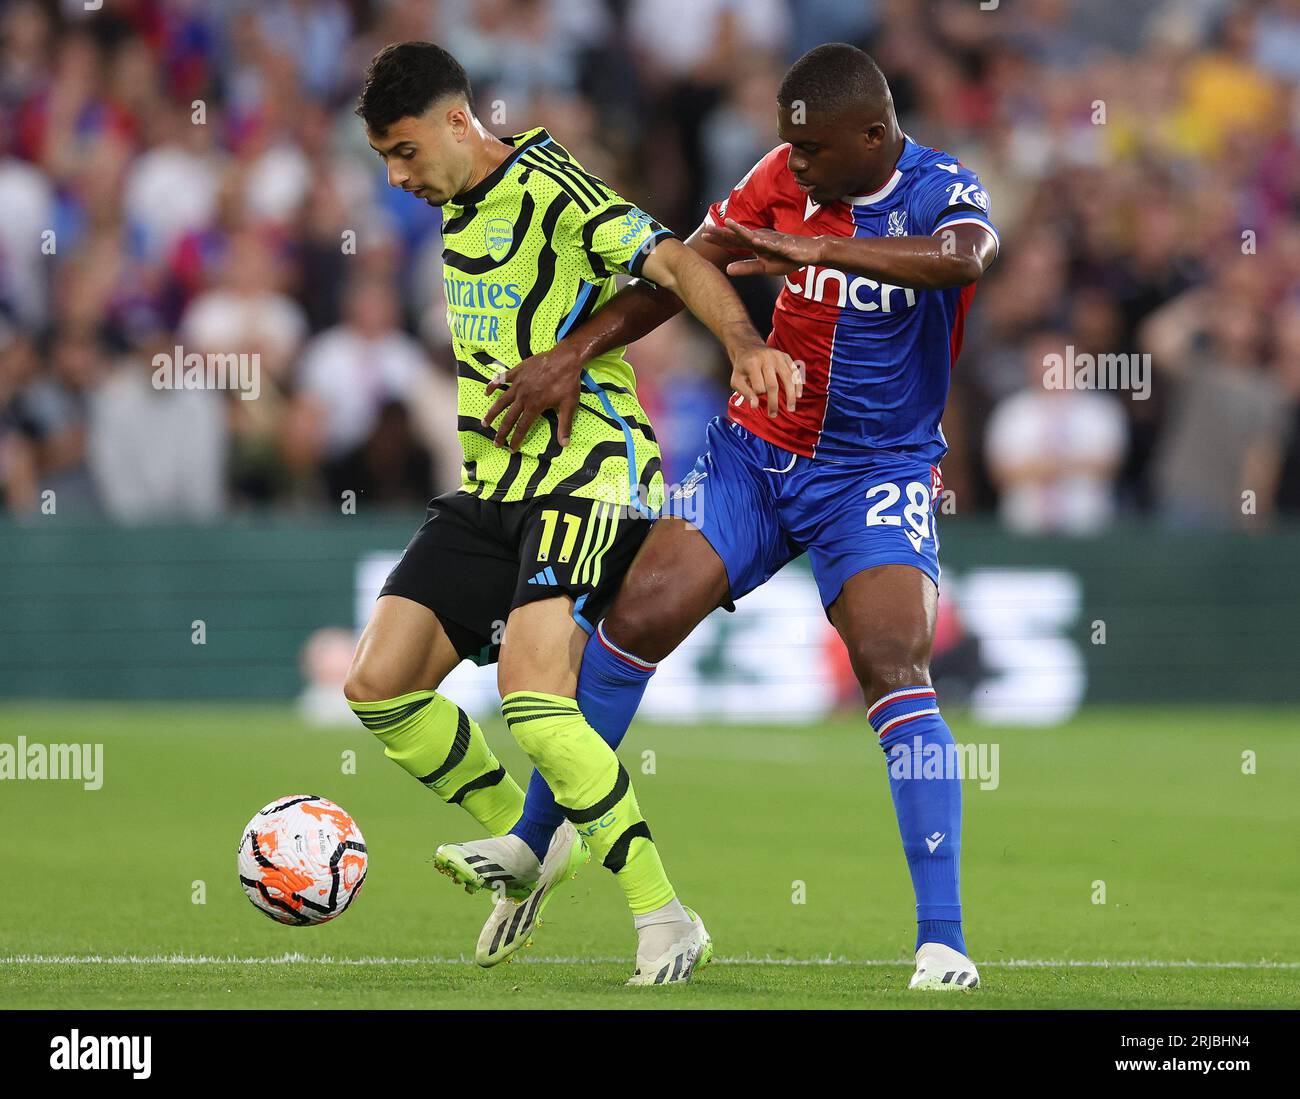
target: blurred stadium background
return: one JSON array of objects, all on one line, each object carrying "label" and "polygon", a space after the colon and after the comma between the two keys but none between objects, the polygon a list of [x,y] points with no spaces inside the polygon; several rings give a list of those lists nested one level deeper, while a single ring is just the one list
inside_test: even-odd
[{"label": "blurred stadium background", "polygon": [[[973,0],[230,0],[9,0],[0,18],[0,696],[302,699],[312,715],[347,720],[336,689],[372,593],[432,494],[458,483],[453,373],[441,296],[439,214],[389,187],[351,111],[365,61],[386,41],[431,37],[464,60],[484,115],[504,134],[544,123],[591,168],[684,235],[774,141],[773,90],[789,61],[822,40],[856,41],[883,63],[909,134],[958,153],[986,182],[1005,247],[975,301],[946,419],[943,609],[936,668],[950,706],[968,701],[976,719],[1056,723],[1089,701],[1294,701],[1300,453],[1300,0],[1006,0],[985,10]],[[806,576],[794,567],[730,618],[717,615],[664,670],[648,713],[802,721],[857,704],[856,689]],[[723,406],[727,366],[702,330],[679,318],[631,350],[673,480],[690,469],[707,419]],[[174,349],[260,354],[260,396],[152,388],[152,355]],[[1049,391],[1041,382],[1047,355],[1150,354],[1146,392]],[[465,670],[450,687],[483,713],[495,710],[491,678]],[[751,278],[738,284],[765,332],[776,287]]]}]

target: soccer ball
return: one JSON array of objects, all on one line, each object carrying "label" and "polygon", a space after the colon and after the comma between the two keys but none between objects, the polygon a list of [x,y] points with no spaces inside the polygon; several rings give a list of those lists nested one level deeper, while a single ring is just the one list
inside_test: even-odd
[{"label": "soccer ball", "polygon": [[257,813],[243,831],[238,851],[239,879],[254,907],[278,922],[299,926],[329,922],[348,908],[360,891],[367,873],[368,858],[364,838],[352,817],[337,804],[316,795],[294,795],[275,800]]}]

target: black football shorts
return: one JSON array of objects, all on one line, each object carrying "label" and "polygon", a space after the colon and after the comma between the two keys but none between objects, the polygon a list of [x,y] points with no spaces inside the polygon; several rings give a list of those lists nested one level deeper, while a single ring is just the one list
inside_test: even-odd
[{"label": "black football shorts", "polygon": [[504,624],[513,608],[559,595],[572,597],[574,618],[589,633],[611,605],[626,572],[649,531],[652,521],[629,506],[554,494],[508,504],[487,500],[458,491],[432,499],[425,519],[387,579],[380,594],[403,596],[434,611],[458,654],[481,665],[497,661]]}]

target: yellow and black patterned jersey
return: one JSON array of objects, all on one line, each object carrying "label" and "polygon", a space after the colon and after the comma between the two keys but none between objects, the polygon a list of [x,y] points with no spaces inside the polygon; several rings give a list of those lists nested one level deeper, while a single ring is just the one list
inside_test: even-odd
[{"label": "yellow and black patterned jersey", "polygon": [[568,448],[558,447],[556,414],[550,410],[534,423],[516,454],[493,444],[494,432],[480,425],[493,400],[485,392],[493,375],[551,347],[616,292],[615,273],[637,275],[656,242],[673,234],[582,168],[543,128],[504,139],[516,150],[485,179],[444,206],[444,279],[449,325],[458,366],[458,421],[464,457],[463,490],[481,498],[509,502],[555,493],[659,508],[663,493],[660,452],[646,413],[636,397],[634,374],[620,347],[587,362]]}]

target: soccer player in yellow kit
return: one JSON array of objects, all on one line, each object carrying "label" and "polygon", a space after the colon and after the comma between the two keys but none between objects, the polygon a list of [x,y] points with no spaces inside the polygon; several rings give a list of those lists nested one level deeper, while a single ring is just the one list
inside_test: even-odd
[{"label": "soccer player in yellow kit", "polygon": [[[481,965],[496,965],[525,943],[556,886],[592,853],[614,874],[632,910],[638,939],[634,984],[682,983],[710,959],[712,948],[702,922],[676,898],[624,767],[578,709],[576,678],[591,625],[606,611],[664,496],[659,450],[621,347],[588,362],[571,424],[550,413],[535,422],[516,452],[498,448],[483,421],[494,376],[554,344],[614,294],[614,274],[630,274],[674,292],[722,343],[733,365],[732,386],[774,415],[780,398],[792,405],[799,389],[792,361],[759,338],[724,275],[580,165],[541,128],[500,140],[487,131],[473,113],[468,77],[452,56],[434,44],[407,41],[379,51],[368,70],[357,110],[372,146],[386,163],[389,183],[443,209],[445,288],[458,376],[458,417],[464,460],[462,489],[431,500],[427,517],[389,577],[362,636],[344,690],[351,706],[396,762],[443,799],[464,807],[493,838],[439,847],[436,865],[472,891],[493,885],[501,894],[475,955]],[[436,688],[463,659],[497,664],[504,719],[569,820],[543,851],[510,832],[521,816],[524,795],[493,755],[475,721]]]}]

